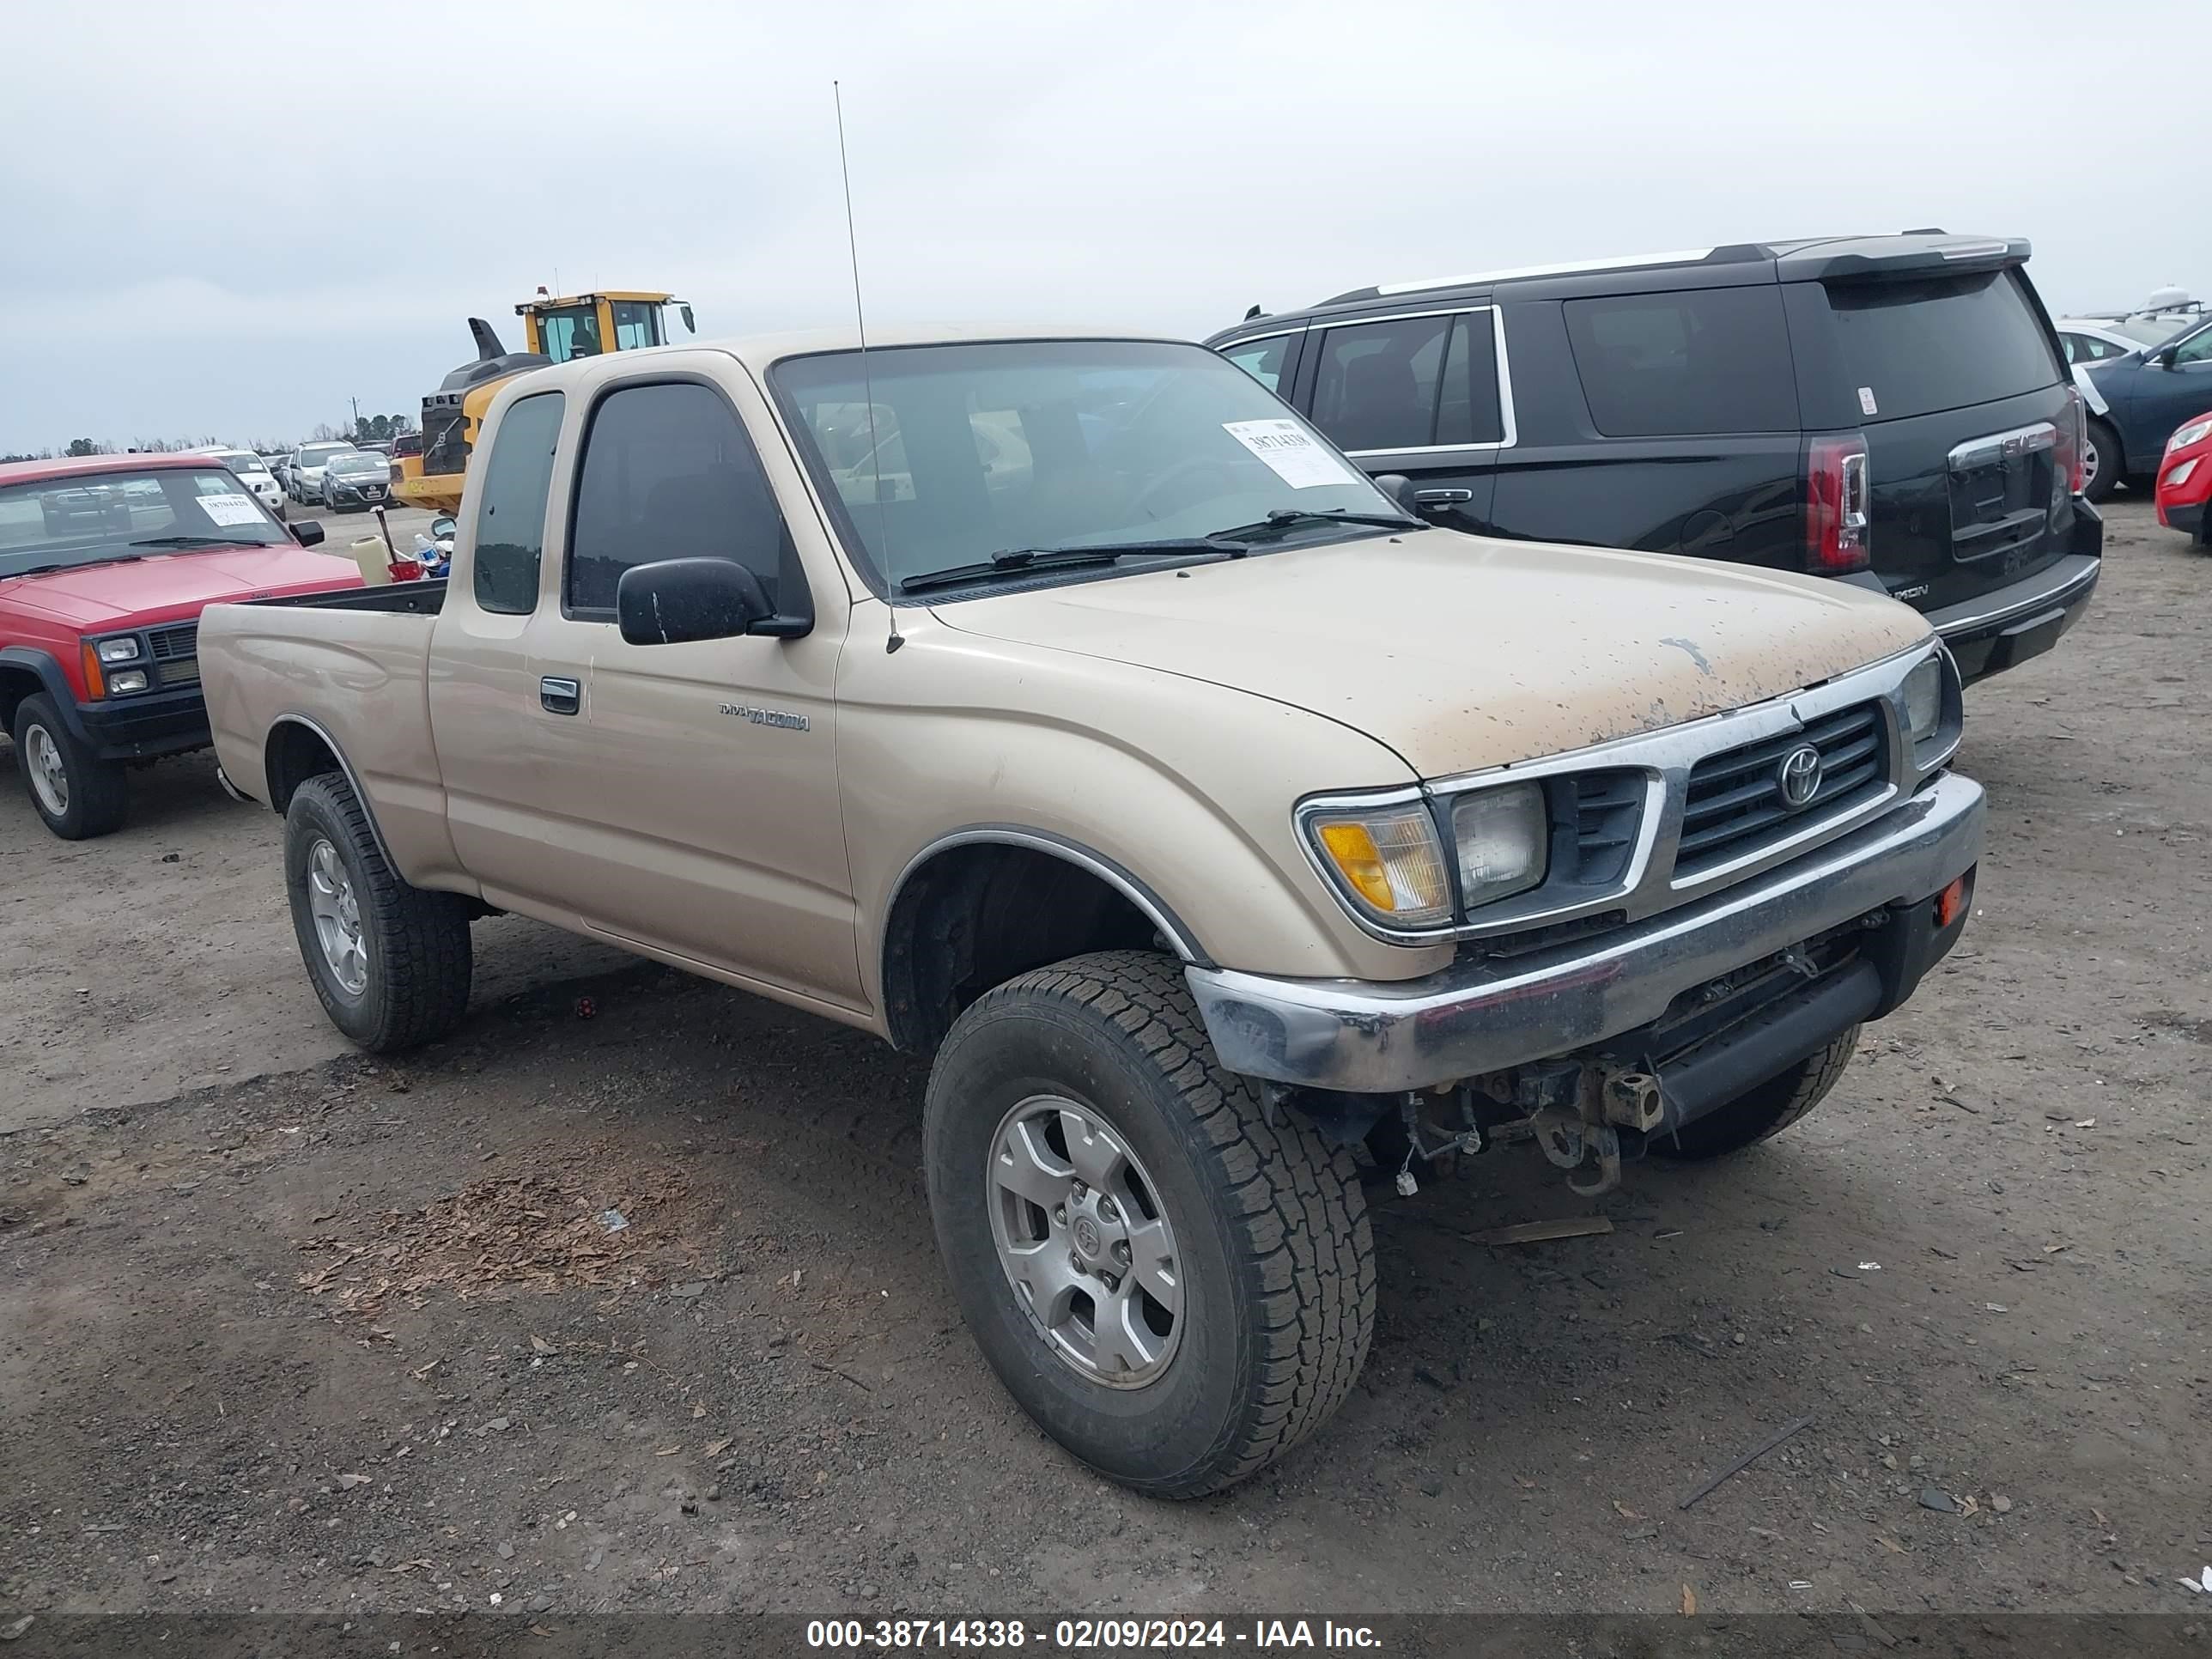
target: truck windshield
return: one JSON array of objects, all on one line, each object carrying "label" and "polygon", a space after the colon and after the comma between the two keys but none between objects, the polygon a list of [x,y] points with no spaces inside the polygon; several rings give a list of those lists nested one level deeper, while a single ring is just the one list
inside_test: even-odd
[{"label": "truck windshield", "polygon": [[130,557],[206,548],[280,544],[291,539],[235,476],[220,465],[204,468],[178,468],[104,472],[0,485],[0,578]]},{"label": "truck windshield", "polygon": [[[994,553],[1190,540],[1291,514],[1297,526],[1267,545],[1382,533],[1380,527],[1328,521],[1331,514],[1399,519],[1395,506],[1321,437],[1239,367],[1200,347],[1164,342],[1061,340],[892,348],[849,352],[787,359],[770,370],[769,381],[821,495],[833,505],[843,540],[879,587],[989,560]],[[1098,562],[1072,570],[1074,580],[1099,579],[1142,566]]]}]

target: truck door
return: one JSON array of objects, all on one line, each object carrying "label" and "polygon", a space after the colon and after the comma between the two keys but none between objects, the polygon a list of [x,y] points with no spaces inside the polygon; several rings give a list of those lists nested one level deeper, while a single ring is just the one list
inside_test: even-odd
[{"label": "truck door", "polygon": [[[551,783],[546,834],[561,841],[562,894],[592,930],[757,983],[851,1006],[860,1000],[854,917],[836,776],[833,690],[845,595],[812,593],[761,458],[727,390],[706,374],[664,371],[654,379],[613,380],[585,413],[556,594],[531,630],[545,718],[559,729],[567,761]],[[728,558],[753,569],[779,611],[809,612],[823,599],[816,631],[794,640],[759,636],[638,646],[623,641],[614,618],[617,582],[629,568],[685,556]],[[762,431],[774,433],[763,405],[755,410]],[[749,384],[736,394],[758,405]]]}]

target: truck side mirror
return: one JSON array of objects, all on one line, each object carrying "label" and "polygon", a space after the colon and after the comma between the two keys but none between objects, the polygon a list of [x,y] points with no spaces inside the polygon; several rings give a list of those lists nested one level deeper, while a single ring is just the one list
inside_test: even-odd
[{"label": "truck side mirror", "polygon": [[621,636],[627,642],[641,646],[739,637],[774,617],[774,609],[757,575],[744,566],[723,559],[695,557],[663,561],[630,568],[619,579],[617,590],[617,618]]},{"label": "truck side mirror", "polygon": [[455,519],[447,515],[438,515],[432,520],[428,533],[433,540],[443,540],[454,537],[457,528]]},{"label": "truck side mirror", "polygon": [[322,544],[325,539],[325,526],[319,521],[307,520],[295,523],[289,526],[292,537],[301,547],[312,547]]}]

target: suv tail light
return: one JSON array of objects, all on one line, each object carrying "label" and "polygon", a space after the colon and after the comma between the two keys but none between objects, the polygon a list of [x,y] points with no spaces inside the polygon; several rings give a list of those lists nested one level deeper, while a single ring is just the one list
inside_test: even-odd
[{"label": "suv tail light", "polygon": [[1870,495],[1867,447],[1863,434],[1815,436],[1808,441],[1805,523],[1808,569],[1818,574],[1841,574],[1866,569],[1871,562],[1869,541]]},{"label": "suv tail light", "polygon": [[2078,386],[2067,386],[2068,409],[2066,416],[2060,422],[2057,439],[2054,447],[2054,494],[2080,495],[2086,479],[2087,418],[2085,404]]}]

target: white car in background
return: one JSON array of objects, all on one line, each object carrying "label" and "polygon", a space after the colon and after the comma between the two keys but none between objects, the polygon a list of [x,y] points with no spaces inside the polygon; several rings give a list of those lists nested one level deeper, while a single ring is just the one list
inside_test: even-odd
[{"label": "white car in background", "polygon": [[280,522],[286,518],[284,490],[263,456],[250,451],[234,449],[214,449],[206,453],[226,466]]},{"label": "white car in background", "polygon": [[2069,363],[2078,367],[2157,346],[2203,319],[2201,314],[2177,312],[2143,312],[2122,317],[2106,316],[2060,318],[2055,323]]},{"label": "white car in background", "polygon": [[284,483],[286,490],[293,499],[305,505],[319,499],[325,465],[334,455],[356,453],[356,446],[348,441],[319,441],[301,445],[292,452]]}]

